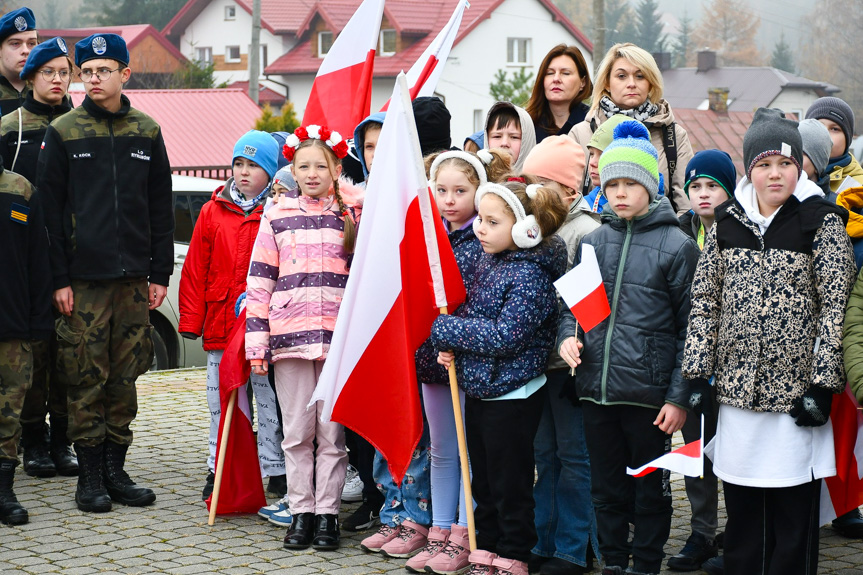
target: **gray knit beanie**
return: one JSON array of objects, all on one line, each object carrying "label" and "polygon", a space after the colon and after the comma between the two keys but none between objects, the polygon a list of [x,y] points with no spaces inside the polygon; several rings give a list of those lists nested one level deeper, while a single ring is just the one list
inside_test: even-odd
[{"label": "gray knit beanie", "polygon": [[854,114],[851,108],[844,100],[834,97],[822,97],[813,102],[805,114],[805,119],[828,119],[838,124],[841,128],[845,136],[845,150],[842,154],[847,153],[853,137],[854,131]]},{"label": "gray knit beanie", "polygon": [[832,140],[827,129],[822,123],[815,119],[809,118],[799,122],[798,130],[802,139],[803,152],[809,159],[816,171],[816,176],[821,176],[824,172],[829,162],[832,145]]},{"label": "gray knit beanie", "polygon": [[795,163],[798,169],[798,177],[802,170],[802,141],[798,128],[798,122],[786,118],[781,110],[773,108],[757,108],[753,120],[743,139],[743,155],[747,178],[750,178],[752,169],[759,160],[772,155],[781,155],[789,158]]}]

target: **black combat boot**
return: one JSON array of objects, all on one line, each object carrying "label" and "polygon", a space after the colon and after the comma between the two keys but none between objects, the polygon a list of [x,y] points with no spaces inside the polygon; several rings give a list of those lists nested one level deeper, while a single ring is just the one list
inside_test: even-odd
[{"label": "black combat boot", "polygon": [[35,424],[22,425],[21,445],[23,449],[23,463],[24,471],[30,476],[43,478],[54,477],[57,472],[53,461],[50,456],[46,426],[44,422]]},{"label": "black combat boot", "polygon": [[106,441],[104,445],[104,481],[111,499],[120,503],[131,506],[144,506],[152,504],[156,498],[155,493],[150,489],[137,486],[124,470],[125,459],[128,446]]},{"label": "black combat boot", "polygon": [[29,519],[28,511],[18,502],[13,490],[14,475],[17,462],[10,459],[2,459],[0,462],[0,522],[11,525],[22,525],[27,523]]},{"label": "black combat boot", "polygon": [[80,511],[101,513],[110,511],[112,507],[111,500],[103,482],[102,462],[103,458],[103,444],[90,447],[75,443],[75,450],[78,456],[79,468],[78,483],[75,498],[77,505]]},{"label": "black combat boot", "polygon": [[53,462],[58,473],[63,476],[77,476],[79,471],[78,461],[67,438],[68,417],[60,416],[52,413],[50,416],[50,457]]}]

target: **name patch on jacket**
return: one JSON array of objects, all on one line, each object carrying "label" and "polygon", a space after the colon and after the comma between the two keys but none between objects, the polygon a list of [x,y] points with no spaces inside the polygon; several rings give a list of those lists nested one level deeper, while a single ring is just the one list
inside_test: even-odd
[{"label": "name patch on jacket", "polygon": [[138,149],[136,150],[132,150],[131,155],[132,158],[135,159],[147,161],[150,161],[151,156],[147,154],[145,150]]},{"label": "name patch on jacket", "polygon": [[28,207],[15,203],[11,205],[10,215],[10,219],[14,222],[25,225],[28,223],[29,213],[30,209]]},{"label": "name patch on jacket", "polygon": [[73,153],[71,157],[72,157],[73,160],[84,159],[90,159],[94,156],[89,152],[80,152],[78,153]]}]

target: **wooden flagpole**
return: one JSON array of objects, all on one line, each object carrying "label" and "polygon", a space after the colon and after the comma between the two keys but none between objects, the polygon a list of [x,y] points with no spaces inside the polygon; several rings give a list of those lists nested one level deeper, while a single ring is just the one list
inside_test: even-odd
[{"label": "wooden flagpole", "polygon": [[208,526],[214,525],[219,497],[223,473],[224,461],[229,433],[232,421],[232,417],[237,398],[238,388],[234,388],[231,392],[222,430],[216,462],[214,487],[212,493],[209,513]]},{"label": "wooden flagpole", "polygon": [[[448,370],[449,380],[457,437],[463,488],[465,497],[465,505],[470,551],[474,551],[477,549],[471,481],[469,462],[464,425],[459,397],[459,392],[455,364],[454,360],[450,365]],[[442,315],[448,315],[447,307],[443,307],[439,309]]]}]

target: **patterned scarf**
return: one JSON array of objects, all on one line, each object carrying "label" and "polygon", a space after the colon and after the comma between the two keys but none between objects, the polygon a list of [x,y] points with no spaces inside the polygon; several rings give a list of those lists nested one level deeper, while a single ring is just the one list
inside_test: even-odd
[{"label": "patterned scarf", "polygon": [[271,186],[271,182],[267,184],[267,185],[261,193],[252,199],[246,199],[244,195],[240,193],[234,180],[231,180],[230,193],[233,202],[245,212],[248,213],[252,211],[269,193]]},{"label": "patterned scarf", "polygon": [[647,100],[636,108],[624,110],[620,109],[607,95],[602,97],[599,103],[599,107],[606,113],[606,117],[609,118],[616,114],[621,114],[642,122],[655,115],[659,108],[658,105],[654,104]]}]

